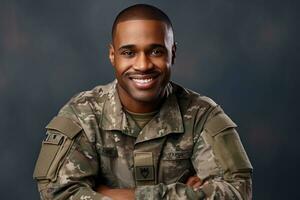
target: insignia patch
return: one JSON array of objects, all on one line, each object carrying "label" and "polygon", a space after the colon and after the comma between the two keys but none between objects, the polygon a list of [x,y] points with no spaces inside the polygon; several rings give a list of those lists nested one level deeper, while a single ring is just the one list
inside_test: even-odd
[{"label": "insignia patch", "polygon": [[192,151],[176,151],[172,152],[169,152],[164,154],[162,158],[164,160],[177,160],[186,159],[190,158],[191,152]]},{"label": "insignia patch", "polygon": [[143,167],[139,168],[141,175],[145,178],[147,178],[149,174],[149,168],[146,168]]},{"label": "insignia patch", "polygon": [[155,181],[155,172],[153,158],[153,153],[151,152],[134,152],[134,157],[135,175],[135,180],[137,181],[137,185],[139,181],[143,182],[144,185],[146,180],[148,183],[153,182],[154,185]]},{"label": "insignia patch", "polygon": [[136,180],[141,181],[155,180],[154,179],[154,167],[152,166],[136,166],[135,169]]},{"label": "insignia patch", "polygon": [[55,133],[47,133],[45,139],[44,138],[44,143],[49,144],[60,145],[63,141],[63,136],[61,134]]}]

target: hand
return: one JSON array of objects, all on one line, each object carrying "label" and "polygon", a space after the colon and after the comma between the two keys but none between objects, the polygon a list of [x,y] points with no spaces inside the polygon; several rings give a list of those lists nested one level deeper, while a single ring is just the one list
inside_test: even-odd
[{"label": "hand", "polygon": [[201,179],[196,175],[194,176],[189,177],[186,183],[187,186],[191,187],[195,190],[199,189],[200,187],[203,183]]},{"label": "hand", "polygon": [[101,185],[96,188],[96,192],[100,193],[113,199],[114,200],[134,200],[135,198],[135,193],[134,189],[113,189],[109,187],[104,185]]}]

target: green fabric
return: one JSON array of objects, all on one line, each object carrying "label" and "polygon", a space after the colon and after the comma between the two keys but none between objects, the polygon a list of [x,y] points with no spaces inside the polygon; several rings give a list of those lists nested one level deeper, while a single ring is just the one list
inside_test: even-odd
[{"label": "green fabric", "polygon": [[152,112],[146,113],[137,113],[126,110],[126,113],[132,117],[132,118],[137,124],[140,128],[140,129],[144,129],[143,128],[158,112],[158,110]]},{"label": "green fabric", "polygon": [[62,133],[72,139],[73,138],[82,130],[82,127],[79,125],[74,121],[68,118],[59,116],[55,116],[51,121],[46,127],[47,129],[51,129],[56,130]]},{"label": "green fabric", "polygon": [[59,145],[55,145],[44,143],[43,142],[42,146],[38,160],[35,168],[33,177],[38,179],[41,178],[45,178],[47,177],[47,173],[60,147]]},{"label": "green fabric", "polygon": [[[105,199],[109,197],[96,195],[94,191],[100,183],[112,188],[135,188],[135,199],[179,199],[186,200],[197,197],[198,193],[193,194],[193,190],[188,191],[188,187],[184,184],[190,176],[196,174],[200,179],[205,181],[212,186],[211,192],[207,192],[202,188],[208,199],[251,199],[252,190],[251,175],[252,167],[242,168],[235,163],[242,157],[240,148],[234,148],[241,145],[235,134],[235,128],[228,128],[227,123],[222,123],[222,126],[212,124],[212,129],[206,129],[208,122],[218,122],[224,111],[210,99],[173,83],[168,84],[166,98],[159,109],[158,113],[140,130],[137,124],[124,109],[120,101],[116,88],[116,81],[108,85],[98,86],[92,90],[83,92],[73,98],[60,110],[59,115],[74,121],[83,128],[73,139],[66,138],[54,160],[50,165],[52,179],[41,178],[37,179],[42,200],[54,199],[58,200],[71,199]],[[152,162],[146,163],[135,159],[135,154],[152,152]],[[43,152],[41,160],[50,159],[47,154]],[[145,180],[152,177],[151,172],[154,176],[153,185],[148,185],[151,180]],[[209,131],[213,129],[220,133],[214,136]],[[235,157],[228,160],[227,153]],[[136,168],[137,161],[143,164]],[[46,171],[47,165],[41,167]],[[137,181],[136,173],[140,174]],[[44,164],[39,161],[38,165]],[[51,154],[53,150],[48,150]],[[228,168],[237,170],[232,171]]]}]

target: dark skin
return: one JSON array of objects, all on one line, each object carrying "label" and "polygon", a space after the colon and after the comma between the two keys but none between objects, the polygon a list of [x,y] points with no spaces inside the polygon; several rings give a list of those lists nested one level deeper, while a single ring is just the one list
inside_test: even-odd
[{"label": "dark skin", "polygon": [[[144,113],[153,111],[157,109],[164,98],[166,86],[170,79],[170,68],[174,61],[176,48],[174,43],[173,32],[164,22],[157,20],[141,19],[139,20],[129,20],[118,23],[112,44],[110,44],[109,54],[109,58],[115,70],[115,75],[118,81],[117,89],[122,105],[128,110],[137,113]],[[121,189],[113,189],[101,184],[96,189],[97,192],[116,200],[127,200],[134,199],[135,188]],[[193,176],[188,178],[186,185],[194,188],[198,188],[202,185],[202,181],[197,176]]]},{"label": "dark skin", "polygon": [[111,62],[115,70],[115,75],[118,81],[117,87],[119,96],[122,103],[125,108],[133,112],[140,113],[150,112],[156,109],[164,96],[165,88],[169,81],[170,77],[170,68],[172,64],[172,61],[175,56],[175,48],[173,38],[173,33],[163,22],[156,20],[129,20],[127,21],[121,22],[117,25],[115,35],[113,39],[113,44],[110,45],[109,56]]}]

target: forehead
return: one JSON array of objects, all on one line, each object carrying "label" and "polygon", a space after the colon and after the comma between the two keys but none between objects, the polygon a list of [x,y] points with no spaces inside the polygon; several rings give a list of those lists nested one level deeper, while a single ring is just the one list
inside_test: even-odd
[{"label": "forehead", "polygon": [[170,40],[173,40],[173,33],[171,29],[164,22],[157,20],[139,19],[141,20],[129,20],[117,23],[116,30],[114,38],[114,42],[116,45],[116,43],[121,45],[130,44],[153,43],[157,43],[161,44],[163,43],[170,42]]}]

